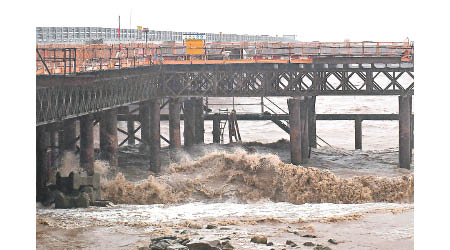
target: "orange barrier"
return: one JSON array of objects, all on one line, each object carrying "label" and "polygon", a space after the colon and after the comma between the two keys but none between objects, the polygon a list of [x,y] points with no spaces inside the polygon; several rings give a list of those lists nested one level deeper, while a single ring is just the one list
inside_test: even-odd
[{"label": "orange barrier", "polygon": [[[324,56],[373,57],[386,57],[396,56],[401,57],[403,62],[411,62],[414,54],[414,47],[412,42],[407,41],[403,42],[302,42],[290,43],[250,42],[228,43],[205,43],[203,47],[193,47],[173,42],[156,44],[152,43],[146,44],[142,43],[116,44],[111,45],[101,44],[84,45],[80,44],[51,44],[37,45],[36,52],[36,74],[69,74],[80,72],[102,70],[117,68],[134,67],[157,64],[219,64],[242,63],[312,63],[312,58]],[[190,49],[197,51],[195,55],[189,54]],[[199,55],[198,50],[204,51]]]}]

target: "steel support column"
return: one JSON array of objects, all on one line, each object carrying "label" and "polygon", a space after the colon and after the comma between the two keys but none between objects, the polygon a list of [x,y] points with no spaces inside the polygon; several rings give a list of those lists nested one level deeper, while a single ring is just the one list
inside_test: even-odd
[{"label": "steel support column", "polygon": [[316,119],[315,108],[316,98],[315,96],[311,96],[313,97],[308,98],[308,125],[309,143],[311,147],[316,148],[317,148],[316,128]]},{"label": "steel support column", "polygon": [[181,100],[180,98],[170,98],[169,101],[169,130],[170,148],[181,148],[181,143],[180,122]]},{"label": "steel support column", "polygon": [[399,96],[399,167],[402,168],[410,169],[411,157],[411,96]]},{"label": "steel support column", "polygon": [[194,104],[192,100],[185,100],[184,103],[184,143],[186,147],[190,147],[194,144],[195,136],[195,119]]},{"label": "steel support column", "polygon": [[37,126],[36,129],[36,201],[44,201],[46,198],[46,186],[48,179],[48,173],[50,153],[49,149],[50,143],[50,137],[47,131],[45,126]]},{"label": "steel support column", "polygon": [[203,100],[202,96],[197,98],[193,98],[194,105],[195,121],[195,133],[194,131],[195,137],[195,144],[203,144],[204,142],[204,125],[203,106]]},{"label": "steel support column", "polygon": [[100,144],[101,158],[108,161],[111,166],[118,166],[118,149],[117,126],[117,109],[111,109],[102,112],[101,116],[100,125]]},{"label": "steel support column", "polygon": [[290,145],[291,163],[295,165],[301,164],[303,159],[302,154],[301,132],[300,111],[300,99],[293,98],[295,99],[288,99],[289,118],[290,132]]},{"label": "steel support column", "polygon": [[86,171],[87,175],[92,176],[94,173],[94,138],[93,133],[93,116],[91,113],[90,115],[86,115],[80,118],[80,167]]},{"label": "steel support column", "polygon": [[149,101],[150,121],[150,136],[149,140],[150,158],[150,170],[158,174],[161,170],[160,147],[160,98],[154,98]]},{"label": "steel support column", "polygon": [[301,97],[300,100],[300,114],[301,134],[301,143],[302,159],[302,163],[306,163],[308,161],[309,157],[309,138],[308,131],[309,133],[308,120],[309,106],[308,104],[309,100],[307,100],[311,97]]},{"label": "steel support column", "polygon": [[214,118],[213,119],[213,143],[220,143],[220,119],[218,115],[219,114],[215,114]]},{"label": "steel support column", "polygon": [[63,121],[63,141],[62,150],[65,151],[75,151],[76,149],[76,119],[69,119]]},{"label": "steel support column", "polygon": [[150,116],[149,103],[148,101],[144,101],[139,104],[139,114],[141,126],[141,138],[144,152],[149,150],[150,136]]},{"label": "steel support column", "polygon": [[360,119],[355,119],[355,149],[357,149],[361,150],[362,148],[362,120]]}]

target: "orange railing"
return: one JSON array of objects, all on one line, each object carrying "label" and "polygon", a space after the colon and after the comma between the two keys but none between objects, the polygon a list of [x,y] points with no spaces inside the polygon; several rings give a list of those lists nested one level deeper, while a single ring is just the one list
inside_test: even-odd
[{"label": "orange railing", "polygon": [[78,72],[94,71],[118,68],[134,67],[157,64],[215,64],[238,63],[312,63],[312,58],[325,56],[374,57],[401,57],[403,62],[411,62],[414,54],[414,47],[412,42],[407,41],[403,42],[307,42],[285,43],[253,42],[225,43],[206,43],[203,47],[195,48],[204,50],[202,55],[190,55],[186,53],[186,45],[179,43],[146,44],[138,43],[108,45],[104,44],[96,45],[76,45],[58,44],[38,45],[36,49],[36,74],[70,74]]}]

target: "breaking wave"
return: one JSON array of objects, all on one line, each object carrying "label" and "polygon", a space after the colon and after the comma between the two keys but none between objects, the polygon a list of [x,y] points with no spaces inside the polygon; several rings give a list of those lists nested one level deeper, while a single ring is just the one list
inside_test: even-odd
[{"label": "breaking wave", "polygon": [[288,202],[296,204],[311,203],[355,203],[378,202],[412,202],[414,194],[414,174],[410,174],[396,177],[358,176],[347,178],[339,177],[329,171],[311,167],[307,168],[284,163],[274,154],[249,154],[243,150],[231,154],[218,152],[208,154],[195,161],[189,161],[182,164],[172,164],[159,176],[149,175],[147,179],[137,182],[128,181],[123,174],[119,173],[112,180],[102,181],[102,198],[110,200],[116,203],[133,204],[151,204],[160,203],[169,204],[210,200],[216,202],[225,201],[252,202],[269,199],[274,202]]}]

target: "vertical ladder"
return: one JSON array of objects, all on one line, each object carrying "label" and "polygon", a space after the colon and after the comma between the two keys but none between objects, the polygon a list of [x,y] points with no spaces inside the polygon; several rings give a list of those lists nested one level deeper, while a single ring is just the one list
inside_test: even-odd
[{"label": "vertical ladder", "polygon": [[[224,143],[224,133],[226,125],[227,125],[228,119],[224,119],[226,120],[220,120],[219,124],[220,130],[220,142],[223,143]],[[228,117],[229,113],[228,108],[224,109],[220,109],[219,107],[219,117],[222,114],[226,114]]]}]

